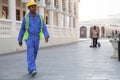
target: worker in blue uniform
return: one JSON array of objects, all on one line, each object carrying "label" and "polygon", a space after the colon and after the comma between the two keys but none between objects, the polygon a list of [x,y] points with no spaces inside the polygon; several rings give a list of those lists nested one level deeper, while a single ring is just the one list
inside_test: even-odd
[{"label": "worker in blue uniform", "polygon": [[[36,61],[35,63],[37,55],[39,46],[40,36],[39,37],[40,30],[42,27],[42,32],[43,32],[45,39],[46,44],[48,42],[49,34],[47,30],[46,24],[40,20],[40,15],[36,13],[37,3],[32,0],[30,0],[27,5],[27,6],[30,12],[26,15],[29,17],[28,30],[28,37],[25,41],[27,46],[27,58],[28,68],[28,72],[33,76],[37,74],[36,67]],[[18,42],[19,46],[22,46],[22,42],[25,31],[26,31],[25,26],[26,28],[26,22],[27,22],[24,16],[22,23],[19,34],[18,38]],[[43,28],[42,26],[43,23]]]}]

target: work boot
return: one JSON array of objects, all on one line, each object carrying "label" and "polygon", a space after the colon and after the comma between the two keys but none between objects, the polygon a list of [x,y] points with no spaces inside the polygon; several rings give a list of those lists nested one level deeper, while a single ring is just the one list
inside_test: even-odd
[{"label": "work boot", "polygon": [[35,70],[33,70],[30,75],[33,76],[35,76],[37,73],[37,71]]}]

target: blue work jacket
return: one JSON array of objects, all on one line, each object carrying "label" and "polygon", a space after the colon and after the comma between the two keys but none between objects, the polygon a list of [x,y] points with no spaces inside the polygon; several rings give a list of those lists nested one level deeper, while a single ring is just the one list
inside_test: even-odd
[{"label": "blue work jacket", "polygon": [[[39,34],[41,27],[42,24],[40,20],[39,14],[36,13],[35,17],[34,17],[29,13],[28,12],[29,20],[29,24],[28,28],[29,36],[34,35],[39,35]],[[18,38],[18,42],[22,42],[23,36],[25,32],[25,27],[26,23],[25,18],[24,16],[22,23],[19,34]],[[44,37],[49,38],[49,34],[46,27],[46,25],[44,22],[42,29],[44,36]]]}]

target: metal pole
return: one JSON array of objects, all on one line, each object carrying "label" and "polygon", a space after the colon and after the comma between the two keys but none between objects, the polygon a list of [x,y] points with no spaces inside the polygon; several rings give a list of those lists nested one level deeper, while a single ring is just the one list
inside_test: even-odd
[{"label": "metal pole", "polygon": [[119,33],[119,37],[118,46],[118,59],[120,62],[120,35]]}]

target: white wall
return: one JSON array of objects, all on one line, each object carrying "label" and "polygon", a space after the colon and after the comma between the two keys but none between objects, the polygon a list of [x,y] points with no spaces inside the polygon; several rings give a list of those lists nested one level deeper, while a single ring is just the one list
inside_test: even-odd
[{"label": "white wall", "polygon": [[[24,41],[23,42],[23,46],[22,47],[18,46],[17,38],[15,37],[11,37],[13,38],[0,38],[0,54],[2,54],[16,52],[16,53],[20,51],[26,50],[26,45]],[[57,45],[70,43],[78,41],[78,39],[74,37],[73,38],[69,37],[65,37],[61,38],[59,37],[55,37],[53,38],[49,38],[49,42],[47,43],[45,43],[43,39],[42,42],[41,40],[40,47],[45,47]]]}]

